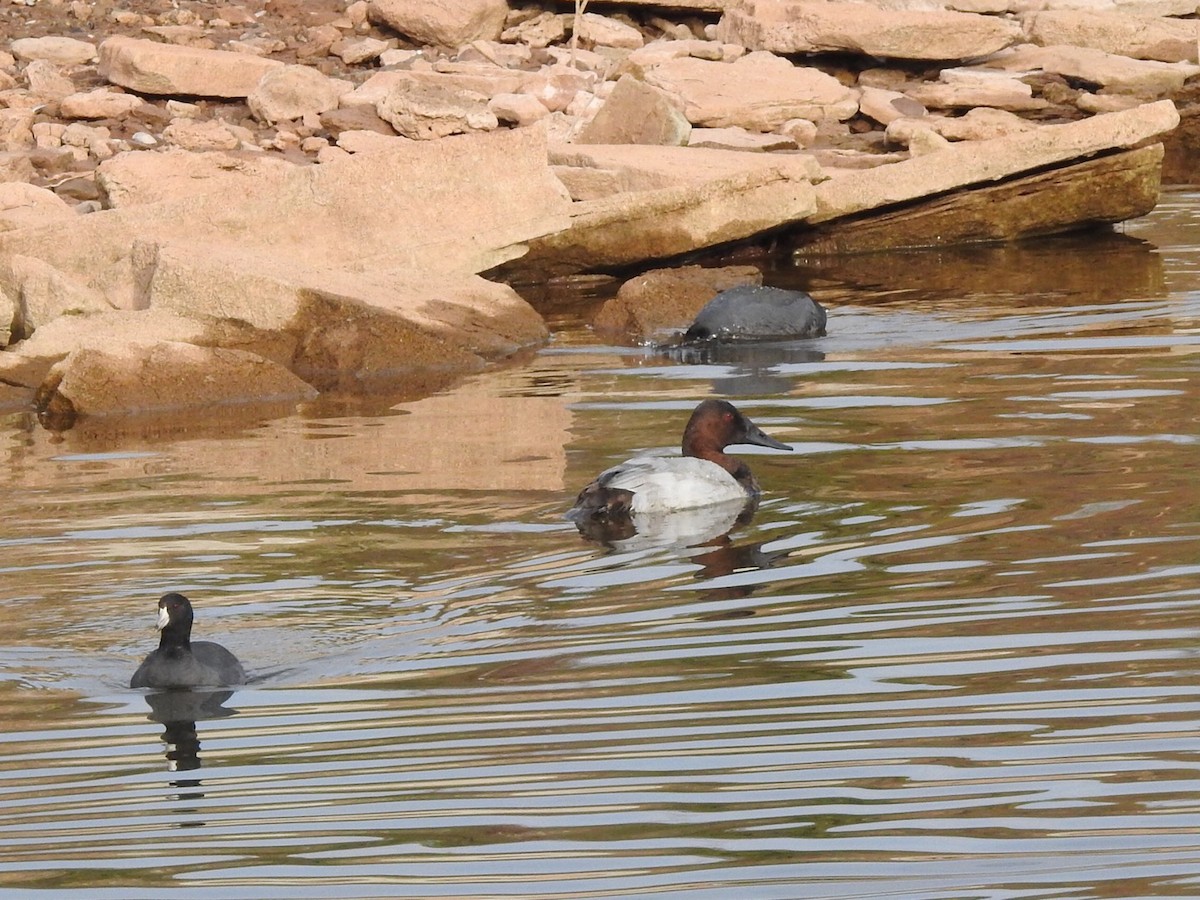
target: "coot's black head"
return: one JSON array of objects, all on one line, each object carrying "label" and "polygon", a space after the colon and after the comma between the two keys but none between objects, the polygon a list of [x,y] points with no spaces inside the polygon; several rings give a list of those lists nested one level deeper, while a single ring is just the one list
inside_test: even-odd
[{"label": "coot's black head", "polygon": [[158,604],[159,611],[156,626],[162,634],[162,645],[187,645],[190,640],[190,634],[193,622],[193,610],[189,599],[180,593],[172,592],[162,596]]}]

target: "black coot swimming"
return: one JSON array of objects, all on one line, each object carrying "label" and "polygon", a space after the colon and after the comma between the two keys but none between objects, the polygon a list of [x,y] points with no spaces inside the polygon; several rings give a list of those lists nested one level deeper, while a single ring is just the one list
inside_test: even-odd
[{"label": "black coot swimming", "polygon": [[698,313],[684,336],[684,342],[758,340],[786,340],[823,336],[826,332],[826,310],[807,293],[767,286],[741,285],[721,292]]},{"label": "black coot swimming", "polygon": [[184,595],[172,592],[164,595],[158,603],[157,627],[161,633],[159,648],[147,655],[132,677],[131,687],[178,689],[205,688],[242,684],[246,679],[245,671],[233,653],[216,643],[205,641],[191,642],[190,637],[193,621],[193,610],[190,602]]}]

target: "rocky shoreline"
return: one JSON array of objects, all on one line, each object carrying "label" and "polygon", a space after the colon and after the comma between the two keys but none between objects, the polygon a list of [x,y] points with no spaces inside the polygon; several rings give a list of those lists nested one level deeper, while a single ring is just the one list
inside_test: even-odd
[{"label": "rocky shoreline", "polygon": [[759,279],[753,268],[677,269],[678,259],[757,241],[808,253],[856,252],[1047,234],[1140,216],[1156,203],[1165,159],[1182,169],[1190,142],[1173,100],[1187,111],[1196,77],[1200,21],[1178,0],[1056,5],[1054,0],[950,0],[940,3],[755,0],[597,3],[586,11],[500,0],[376,0],[96,3],[45,0],[0,11],[0,205],[0,402],[11,411],[36,406],[46,427],[68,428],[81,418],[249,402],[297,400],[474,370],[547,339],[547,326],[518,288],[587,272],[638,273],[596,325],[634,341],[689,314],[722,287]]}]

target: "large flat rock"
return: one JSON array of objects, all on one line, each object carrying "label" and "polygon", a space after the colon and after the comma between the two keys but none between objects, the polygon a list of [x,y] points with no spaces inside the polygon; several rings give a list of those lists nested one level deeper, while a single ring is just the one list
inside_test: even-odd
[{"label": "large flat rock", "polygon": [[246,98],[266,73],[284,67],[282,62],[252,55],[226,51],[202,49],[116,35],[108,38],[100,46],[100,72],[110,82],[140,93],[155,95],[190,95],[207,97]]},{"label": "large flat rock", "polygon": [[883,58],[915,60],[954,60],[986,56],[1022,39],[1020,24],[997,17],[945,10],[884,8],[862,3],[821,0],[744,0],[728,6],[717,28],[718,39],[756,49],[784,54],[834,52],[855,52]]},{"label": "large flat rock", "polygon": [[750,168],[738,173],[693,184],[625,194],[573,204],[570,228],[530,242],[530,253],[502,270],[512,277],[539,280],[549,276],[589,270],[615,269],[741,240],[807,217],[815,210],[814,189],[808,178],[786,168]]},{"label": "large flat rock", "polygon": [[1134,58],[1167,62],[1197,62],[1197,45],[1200,40],[1200,21],[1162,16],[1136,15],[1112,11],[1097,11],[1085,9],[1050,9],[1028,15],[1023,23],[1030,41],[1044,46],[1065,45],[1094,49]]},{"label": "large flat rock", "polygon": [[[508,286],[483,281],[474,274],[523,254],[526,242],[567,228],[569,200],[548,167],[545,137],[535,129],[427,143],[403,142],[315,167],[264,169],[253,179],[214,178],[215,190],[77,217],[68,223],[0,235],[0,293],[17,298],[28,285],[31,259],[47,284],[60,280],[122,309],[168,312],[203,325],[202,343],[254,353],[284,364],[295,374],[322,389],[429,371],[473,370],[547,336],[543,320]],[[6,364],[44,369],[48,357],[23,354],[19,345],[5,357]],[[85,333],[89,317],[71,316]]]},{"label": "large flat rock", "polygon": [[551,144],[550,159],[558,176],[569,189],[574,199],[598,199],[619,193],[655,190],[689,184],[697,184],[756,170],[773,170],[786,172],[793,178],[815,182],[824,178],[817,160],[809,154],[778,154],[752,153],[711,148],[614,145]]},{"label": "large flat rock", "polygon": [[808,231],[797,231],[792,245],[809,253],[848,253],[951,245],[983,241],[1014,240],[1127,220],[1147,213],[1158,203],[1163,147],[1155,144],[1008,180],[992,185],[951,192],[858,219],[837,219]]},{"label": "large flat rock", "polygon": [[1131,148],[1160,138],[1176,128],[1180,118],[1171,101],[1162,101],[1066,124],[1042,126],[1038,129],[979,142],[953,144],[937,151],[879,168],[841,173],[816,187],[817,211],[807,221],[816,224],[970,186],[989,183],[1044,167],[1059,165],[1072,160],[1082,160],[1109,150]]},{"label": "large flat rock", "polygon": [[731,63],[704,60],[688,57],[669,60],[647,69],[645,78],[650,83],[683,99],[687,119],[694,125],[712,127],[736,126],[752,131],[773,132],[789,120],[802,118],[817,121],[827,119],[846,120],[858,112],[857,94],[829,75],[814,68],[792,65],[788,60],[770,53],[751,53]]}]

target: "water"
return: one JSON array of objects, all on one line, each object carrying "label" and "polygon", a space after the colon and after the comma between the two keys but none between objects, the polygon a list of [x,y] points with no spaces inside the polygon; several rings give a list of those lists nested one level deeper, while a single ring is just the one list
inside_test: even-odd
[{"label": "water", "polygon": [[[0,622],[0,896],[105,898],[594,897],[912,898],[1179,897],[1200,895],[1200,644],[1200,437],[1200,195],[1177,193],[1121,235],[780,266],[771,281],[808,284],[831,308],[830,337],[764,352],[689,361],[596,344],[576,316],[558,315],[556,341],[536,354],[423,399],[377,398],[358,407],[319,405],[292,416],[73,430],[59,440],[17,415],[6,419]],[[767,494],[754,519],[698,548],[643,534],[605,546],[587,541],[560,514],[593,473],[637,451],[669,449],[697,398],[717,392],[796,451],[744,450]],[[154,602],[167,589],[188,592],[197,606],[197,633],[234,649],[256,678],[236,692],[159,702],[125,685],[153,641]]]}]

